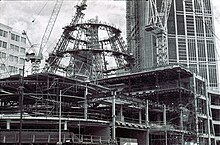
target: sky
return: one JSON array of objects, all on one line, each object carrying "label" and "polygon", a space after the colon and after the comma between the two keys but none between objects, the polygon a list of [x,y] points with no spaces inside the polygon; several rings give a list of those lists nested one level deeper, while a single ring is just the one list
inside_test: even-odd
[{"label": "sky", "polygon": [[[7,25],[11,26],[15,31],[20,31],[25,30],[27,33],[29,38],[33,44],[40,44],[43,35],[45,30],[50,16],[56,0],[27,0],[23,1],[19,0],[6,0],[0,3],[0,22]],[[123,31],[123,35],[125,36],[125,1],[101,0],[88,0],[87,4],[88,6],[86,10],[84,11],[85,15],[85,20],[93,18],[98,17],[100,21],[115,25]],[[63,31],[63,27],[69,24],[75,12],[74,6],[80,3],[80,0],[65,0],[62,6],[54,27],[49,41],[47,47],[52,48],[51,45],[54,45],[59,38]],[[44,50],[49,52],[50,50]],[[44,9],[41,11],[42,7]]]},{"label": "sky", "polygon": [[[55,0],[2,0],[0,3],[0,22],[10,26],[16,31],[22,32],[24,30],[26,31],[29,38],[32,44],[37,44],[38,46],[41,42],[41,39],[43,35],[51,13],[55,3]],[[86,20],[93,18],[98,17],[100,21],[115,25],[118,28],[122,30],[122,35],[125,41],[126,23],[126,13],[125,0],[88,0],[87,4],[88,6],[86,10],[84,11]],[[74,6],[80,3],[80,0],[64,0],[62,7],[59,14],[50,38],[44,50],[43,54],[47,54],[46,52],[50,52],[60,37],[63,31],[63,27],[69,24],[75,12]],[[213,5],[215,30],[218,53],[220,56],[220,0],[211,0]]]}]

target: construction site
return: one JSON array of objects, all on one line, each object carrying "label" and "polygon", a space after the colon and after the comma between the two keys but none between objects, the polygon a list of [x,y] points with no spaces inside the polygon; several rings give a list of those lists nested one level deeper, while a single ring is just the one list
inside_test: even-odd
[{"label": "construction site", "polygon": [[[75,15],[67,26],[63,27],[63,32],[52,52],[50,53],[43,70],[38,69],[42,59],[42,51],[49,38],[61,6],[64,0],[57,0],[40,47],[38,54],[27,54],[27,61],[31,62],[32,66],[32,74],[28,75],[23,74],[13,75],[0,79],[0,144],[5,145],[53,145],[57,144],[62,145],[84,144],[99,145],[116,144],[123,145],[127,144],[150,145],[220,145],[220,141],[216,138],[216,134],[220,135],[219,128],[214,125],[214,118],[219,118],[219,113],[211,108],[212,104],[216,102],[213,98],[218,98],[219,94],[208,90],[206,79],[188,69],[187,67],[179,64],[169,64],[168,59],[166,42],[167,38],[165,31],[165,23],[158,24],[158,18],[166,22],[172,0],[161,2],[160,8],[164,8],[164,18],[152,16],[150,23],[146,26],[145,31],[154,31],[157,35],[157,57],[155,66],[147,69],[137,69],[139,63],[138,56],[131,51],[131,46],[127,47],[126,43],[121,36],[121,30],[114,26],[96,19],[98,18],[82,21],[84,15],[83,11],[87,9],[86,0],[82,0],[80,4],[76,6],[76,10]],[[146,1],[153,4],[152,0]]]}]

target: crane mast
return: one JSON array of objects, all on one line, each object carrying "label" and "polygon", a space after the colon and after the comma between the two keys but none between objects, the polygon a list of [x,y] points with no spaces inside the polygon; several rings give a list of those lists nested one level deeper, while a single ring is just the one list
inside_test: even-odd
[{"label": "crane mast", "polygon": [[40,64],[42,59],[43,59],[43,55],[42,54],[43,50],[45,47],[49,39],[55,24],[57,17],[59,13],[64,0],[56,0],[56,2],[51,15],[49,19],[48,23],[42,38],[41,41],[39,50],[37,54],[33,53],[29,54],[26,55],[27,59],[27,60],[31,60],[32,66],[32,73],[38,73],[39,71]]},{"label": "crane mast", "polygon": [[[168,64],[168,59],[167,34],[167,22],[170,11],[172,0],[162,0],[161,3],[156,3],[159,1],[155,0],[148,0],[148,7],[149,5],[148,12],[148,23],[145,28],[146,31],[150,32],[155,35],[156,39],[157,57],[157,65],[159,66]],[[160,9],[160,11],[157,10]]]},{"label": "crane mast", "polygon": [[88,0],[82,0],[80,4],[76,6],[76,11],[74,16],[70,24],[64,28],[63,35],[62,33],[61,37],[57,43],[55,47],[47,60],[47,65],[45,65],[44,70],[42,71],[47,72],[55,73],[56,71],[59,67],[60,61],[61,61],[61,57],[56,55],[56,52],[65,51],[67,48],[69,41],[69,39],[67,38],[71,37],[71,35],[72,29],[71,31],[72,26],[75,26],[79,21],[81,19],[84,17],[84,13],[82,11],[86,9],[86,1]]}]

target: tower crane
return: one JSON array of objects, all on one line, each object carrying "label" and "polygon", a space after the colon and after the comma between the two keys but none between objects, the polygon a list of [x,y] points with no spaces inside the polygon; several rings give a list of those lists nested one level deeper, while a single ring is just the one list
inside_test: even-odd
[{"label": "tower crane", "polygon": [[27,53],[26,56],[28,62],[30,60],[32,64],[32,73],[36,73],[39,72],[39,69],[42,58],[43,60],[43,56],[42,54],[43,50],[47,43],[49,39],[55,23],[58,15],[59,13],[64,0],[56,0],[56,2],[51,15],[48,22],[46,29],[41,40],[41,41],[38,53],[37,54],[35,53],[29,53],[31,54]]},{"label": "tower crane", "polygon": [[[148,19],[147,17],[148,23],[145,28],[146,31],[151,32],[155,35],[156,39],[157,57],[157,65],[159,66],[168,64],[168,51],[167,42],[168,44],[167,37],[167,22],[170,11],[172,0],[164,0],[160,1],[156,0],[147,0],[149,8],[148,9]],[[160,9],[160,11],[157,10]]]},{"label": "tower crane", "polygon": [[71,34],[73,26],[75,26],[79,21],[81,19],[84,17],[84,13],[82,11],[86,9],[87,6],[86,3],[87,0],[82,0],[80,4],[76,6],[76,11],[74,16],[69,25],[65,27],[63,33],[57,43],[55,47],[47,60],[47,66],[46,64],[43,71],[46,72],[50,72],[55,73],[55,72],[58,68],[61,61],[61,57],[56,55],[56,52],[64,51],[67,50],[67,47],[69,43],[69,39],[67,38],[71,37]]}]

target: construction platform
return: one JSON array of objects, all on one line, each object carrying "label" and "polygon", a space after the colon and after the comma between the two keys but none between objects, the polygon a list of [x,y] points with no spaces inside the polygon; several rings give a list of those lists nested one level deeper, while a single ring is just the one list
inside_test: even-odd
[{"label": "construction platform", "polygon": [[[210,109],[206,104],[208,101],[205,88],[205,81],[188,70],[178,65],[153,68],[145,71],[135,73],[123,74],[103,79],[100,79],[92,82],[86,79],[69,78],[49,73],[40,73],[23,77],[19,75],[12,76],[0,80],[0,144],[18,144],[20,141],[23,144],[57,144],[59,136],[59,121],[61,121],[61,140],[63,144],[114,144],[137,143],[140,145],[171,145],[197,143],[215,143],[214,132],[212,127],[212,123]],[[208,127],[211,128],[209,132]]]}]

